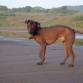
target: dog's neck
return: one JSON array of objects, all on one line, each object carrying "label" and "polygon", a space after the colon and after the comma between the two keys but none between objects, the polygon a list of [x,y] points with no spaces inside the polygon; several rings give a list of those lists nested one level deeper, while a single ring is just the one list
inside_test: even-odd
[{"label": "dog's neck", "polygon": [[33,35],[32,33],[30,37],[29,38],[29,39],[33,39],[37,34],[38,36],[38,34],[41,29],[41,27],[36,27],[36,30],[35,28]]}]

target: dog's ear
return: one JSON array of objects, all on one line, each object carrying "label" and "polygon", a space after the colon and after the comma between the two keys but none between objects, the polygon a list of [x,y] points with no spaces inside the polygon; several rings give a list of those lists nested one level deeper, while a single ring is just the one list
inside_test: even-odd
[{"label": "dog's ear", "polygon": [[41,27],[40,23],[38,22],[36,22],[37,27]]},{"label": "dog's ear", "polygon": [[31,21],[29,20],[25,20],[25,24],[26,24]]}]

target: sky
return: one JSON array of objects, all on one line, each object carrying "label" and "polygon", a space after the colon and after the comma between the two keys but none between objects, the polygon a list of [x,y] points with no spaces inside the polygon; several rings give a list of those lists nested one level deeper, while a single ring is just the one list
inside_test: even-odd
[{"label": "sky", "polygon": [[51,8],[65,6],[74,6],[83,5],[83,0],[0,0],[0,5],[7,6],[9,8],[15,8],[29,6],[34,7],[39,6],[45,8]]}]

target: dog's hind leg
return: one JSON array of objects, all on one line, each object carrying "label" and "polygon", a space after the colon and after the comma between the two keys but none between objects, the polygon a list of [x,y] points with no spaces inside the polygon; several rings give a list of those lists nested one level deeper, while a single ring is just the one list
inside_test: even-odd
[{"label": "dog's hind leg", "polygon": [[66,55],[64,59],[64,60],[59,64],[64,65],[69,56],[68,49],[68,47],[66,41],[62,42],[64,46],[64,49],[66,53]]},{"label": "dog's hind leg", "polygon": [[69,54],[71,55],[72,63],[67,66],[72,67],[74,66],[75,55],[73,51],[72,45],[69,45],[68,48]]},{"label": "dog's hind leg", "polygon": [[72,62],[70,62],[72,63],[67,66],[72,67],[74,66],[75,55],[73,51],[73,45],[75,38],[75,34],[74,33],[70,33],[73,35],[69,37],[67,37],[68,39],[67,43],[68,47],[68,51],[71,57]]}]

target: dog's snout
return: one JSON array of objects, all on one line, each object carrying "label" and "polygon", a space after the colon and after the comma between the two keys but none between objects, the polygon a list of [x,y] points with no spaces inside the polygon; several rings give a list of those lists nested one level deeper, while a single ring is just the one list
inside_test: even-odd
[{"label": "dog's snout", "polygon": [[34,30],[28,30],[29,34],[34,34]]}]

